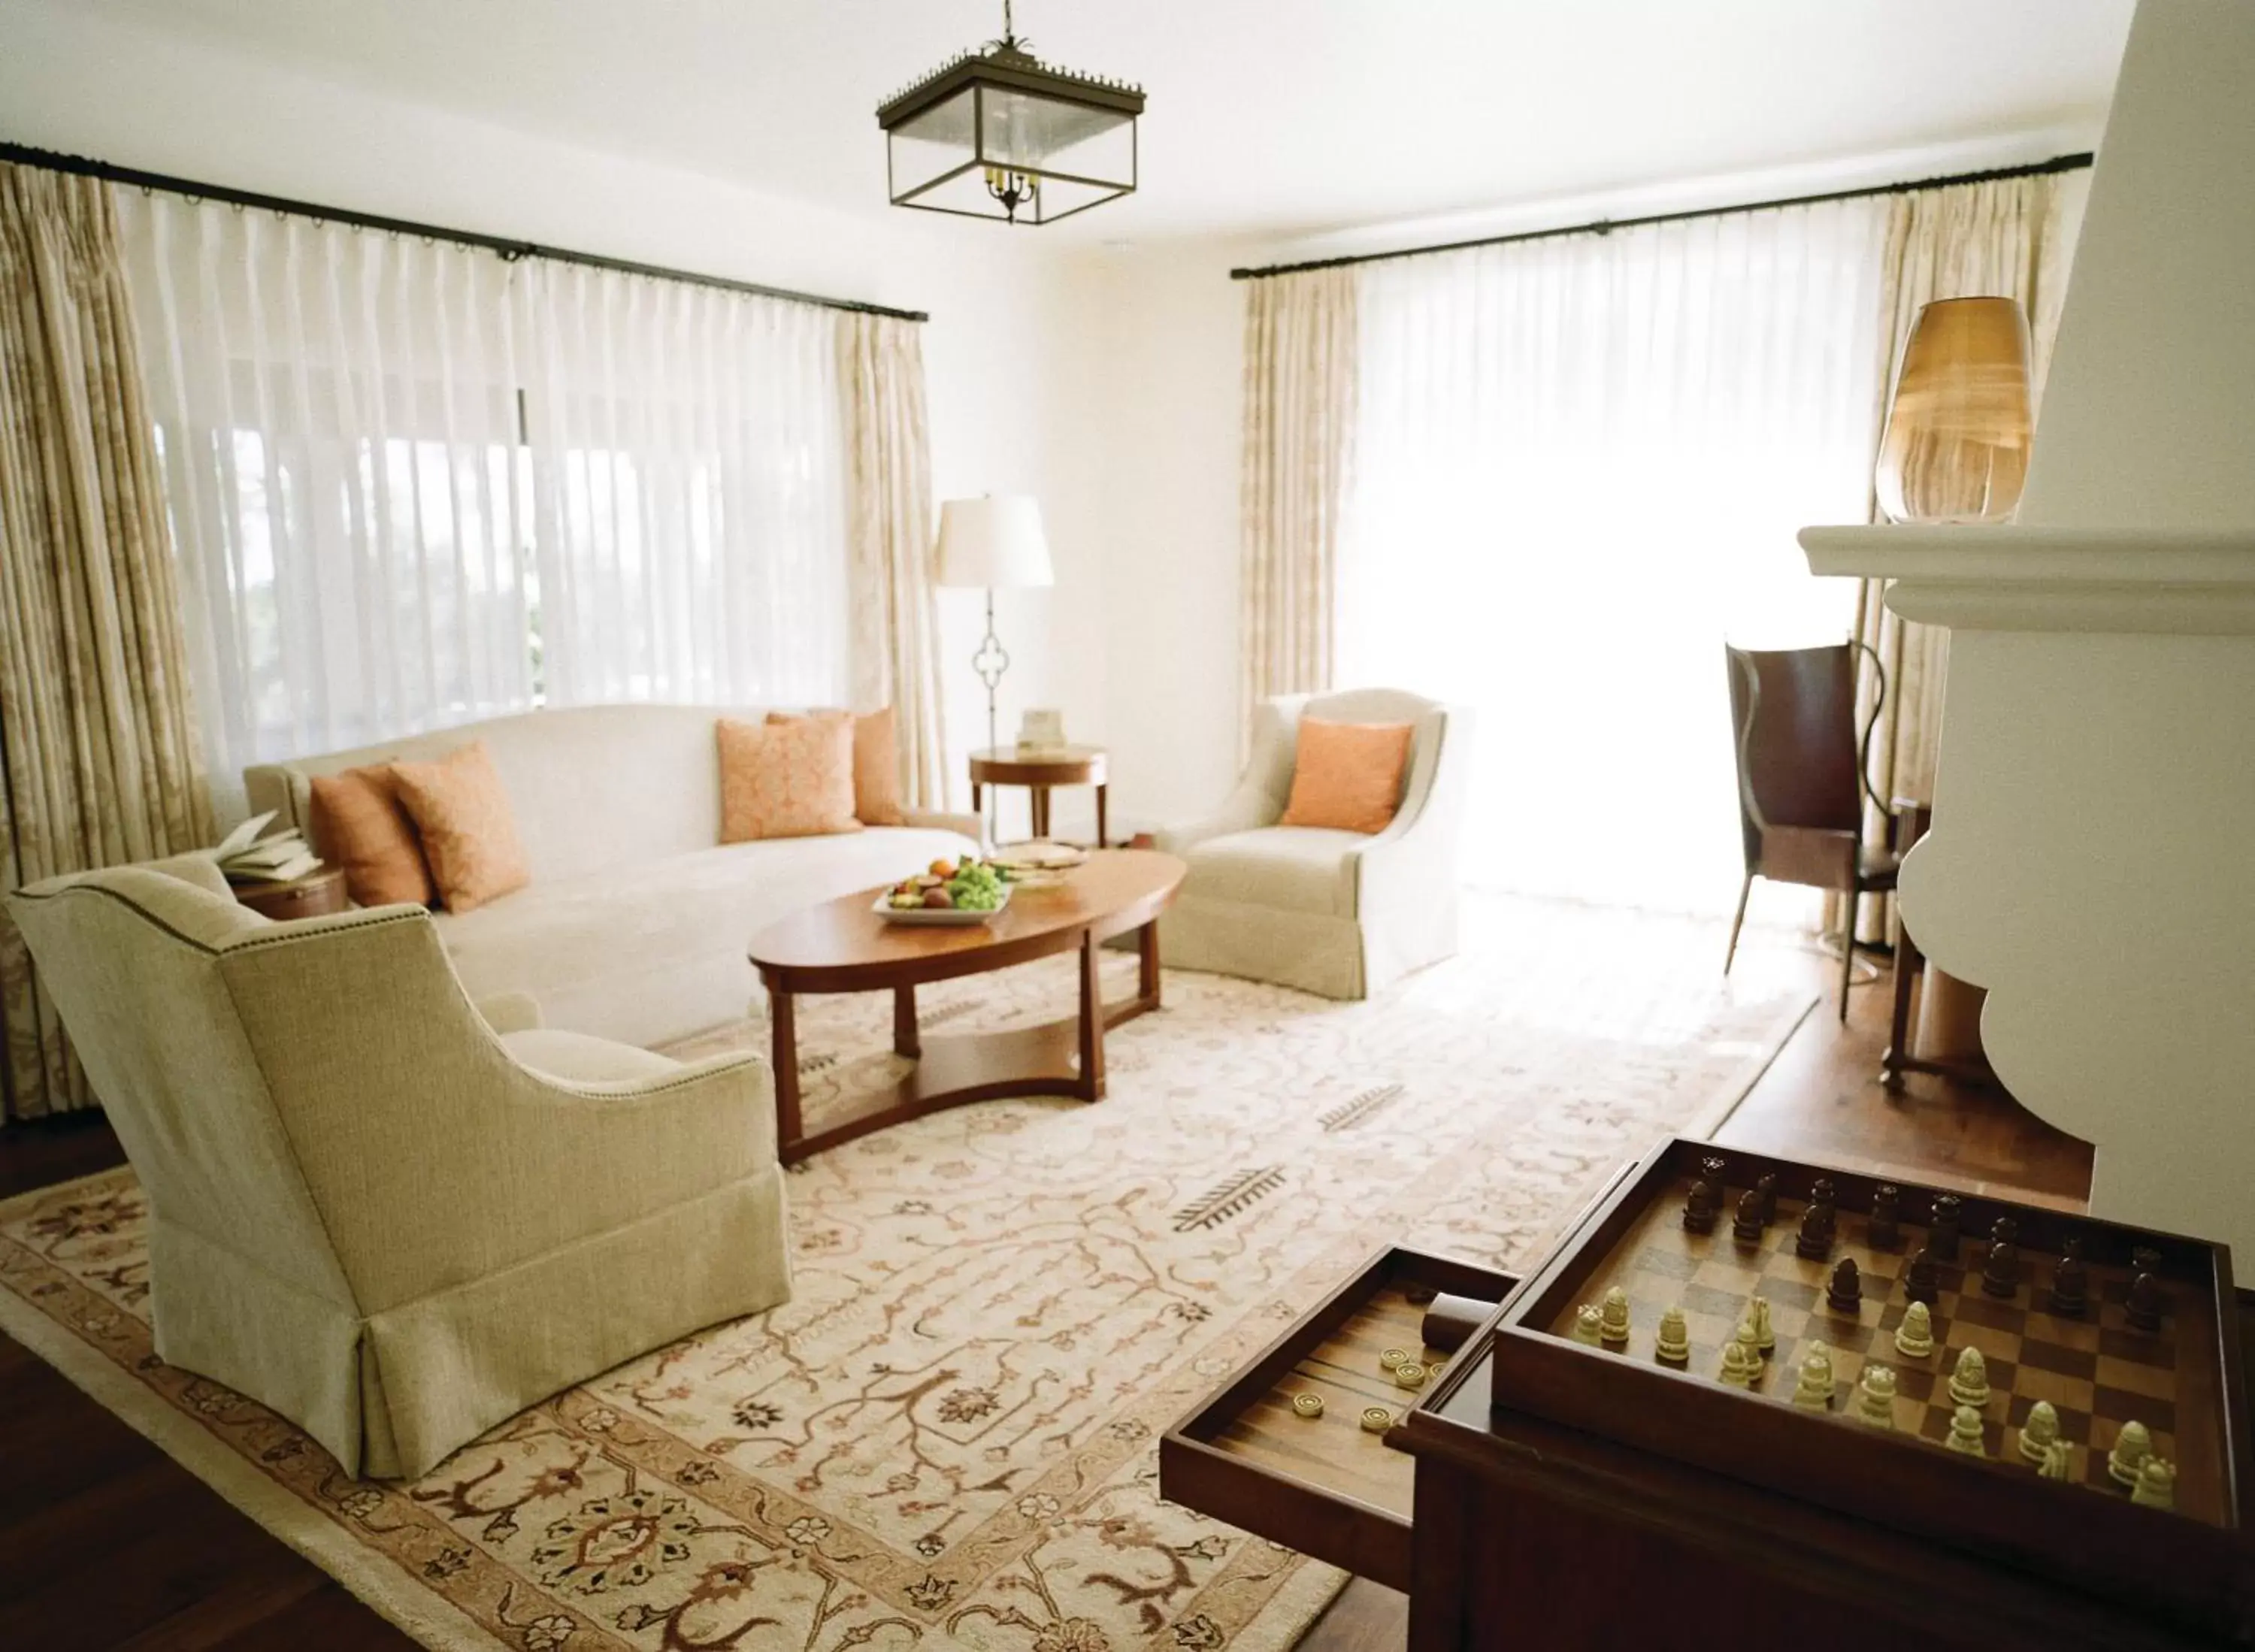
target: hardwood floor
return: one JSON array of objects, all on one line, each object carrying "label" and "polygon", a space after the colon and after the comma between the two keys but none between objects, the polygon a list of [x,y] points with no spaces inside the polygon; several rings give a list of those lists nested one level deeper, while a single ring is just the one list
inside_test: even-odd
[{"label": "hardwood floor", "polygon": [[[27,1351],[0,1336],[0,1642],[58,1652],[284,1652],[411,1648],[414,1644],[312,1565],[273,1539]],[[1718,1134],[1718,1141],[1788,1155],[1853,1162],[1926,1180],[2075,1207],[2088,1197],[2090,1149],[2044,1126],[2000,1092],[1914,1077],[1904,1094],[1891,1097],[1876,1084],[1888,1004],[1885,981],[1856,989],[1851,1021],[1841,1026],[1828,995]],[[98,1118],[0,1132],[0,1197],[121,1163],[116,1137]],[[1404,1641],[1408,1602],[1399,1593],[1356,1580],[1303,1641],[1303,1652],[1398,1652]],[[1794,985],[1837,993],[1837,964],[1783,938],[1748,935],[1733,981],[1751,995]]]}]

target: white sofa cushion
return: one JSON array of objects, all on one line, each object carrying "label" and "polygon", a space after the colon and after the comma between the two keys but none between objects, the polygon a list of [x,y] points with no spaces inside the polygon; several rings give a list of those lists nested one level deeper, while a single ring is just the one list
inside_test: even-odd
[{"label": "white sofa cushion", "polygon": [[1336,829],[1277,826],[1227,833],[1204,840],[1187,851],[1185,891],[1206,898],[1343,917],[1353,917],[1356,908],[1354,854],[1372,840],[1366,834]]}]

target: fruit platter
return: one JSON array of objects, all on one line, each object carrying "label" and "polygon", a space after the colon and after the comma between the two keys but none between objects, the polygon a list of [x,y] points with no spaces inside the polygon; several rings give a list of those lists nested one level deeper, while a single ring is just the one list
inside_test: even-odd
[{"label": "fruit platter", "polygon": [[922,874],[902,881],[879,896],[874,910],[889,923],[923,926],[963,926],[987,922],[1007,907],[1012,890],[1009,872],[988,861],[966,857],[959,861],[937,860]]}]

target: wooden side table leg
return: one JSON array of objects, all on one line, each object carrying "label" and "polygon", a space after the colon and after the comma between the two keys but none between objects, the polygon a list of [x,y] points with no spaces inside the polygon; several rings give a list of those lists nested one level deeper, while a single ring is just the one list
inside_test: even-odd
[{"label": "wooden side table leg", "polygon": [[1047,786],[1029,786],[1031,835],[1036,839],[1047,839],[1050,829],[1050,792]]},{"label": "wooden side table leg", "polygon": [[772,1080],[776,1101],[779,1157],[785,1163],[793,1162],[802,1133],[800,1081],[796,1047],[794,997],[790,992],[770,984],[769,994]]},{"label": "wooden side table leg", "polygon": [[1096,847],[1101,848],[1108,846],[1107,799],[1108,784],[1100,783],[1095,787],[1096,801]]},{"label": "wooden side table leg", "polygon": [[1104,1047],[1105,1008],[1101,997],[1099,966],[1102,950],[1092,924],[1083,931],[1078,951],[1079,977],[1078,1039],[1080,1092],[1084,1100],[1096,1101],[1105,1095]]},{"label": "wooden side table leg", "polygon": [[980,783],[975,779],[971,782],[971,811],[974,813],[981,812],[982,805],[982,787]]},{"label": "wooden side table leg", "polygon": [[1142,926],[1137,934],[1139,967],[1138,997],[1144,1006],[1150,1009],[1161,1007],[1162,993],[1157,924],[1156,920]]},{"label": "wooden side table leg", "polygon": [[919,1058],[921,1052],[916,1008],[915,988],[912,983],[896,987],[894,993],[894,1049],[896,1055],[910,1059]]}]

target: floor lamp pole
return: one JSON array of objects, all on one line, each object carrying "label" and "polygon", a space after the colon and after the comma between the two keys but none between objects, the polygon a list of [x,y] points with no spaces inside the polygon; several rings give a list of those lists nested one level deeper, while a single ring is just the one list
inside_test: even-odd
[{"label": "floor lamp pole", "polygon": [[[1010,660],[995,631],[994,591],[990,586],[986,591],[985,634],[971,663],[987,689],[989,752],[998,752],[997,688]],[[999,787],[987,787],[986,829],[989,851],[999,847]]]}]

